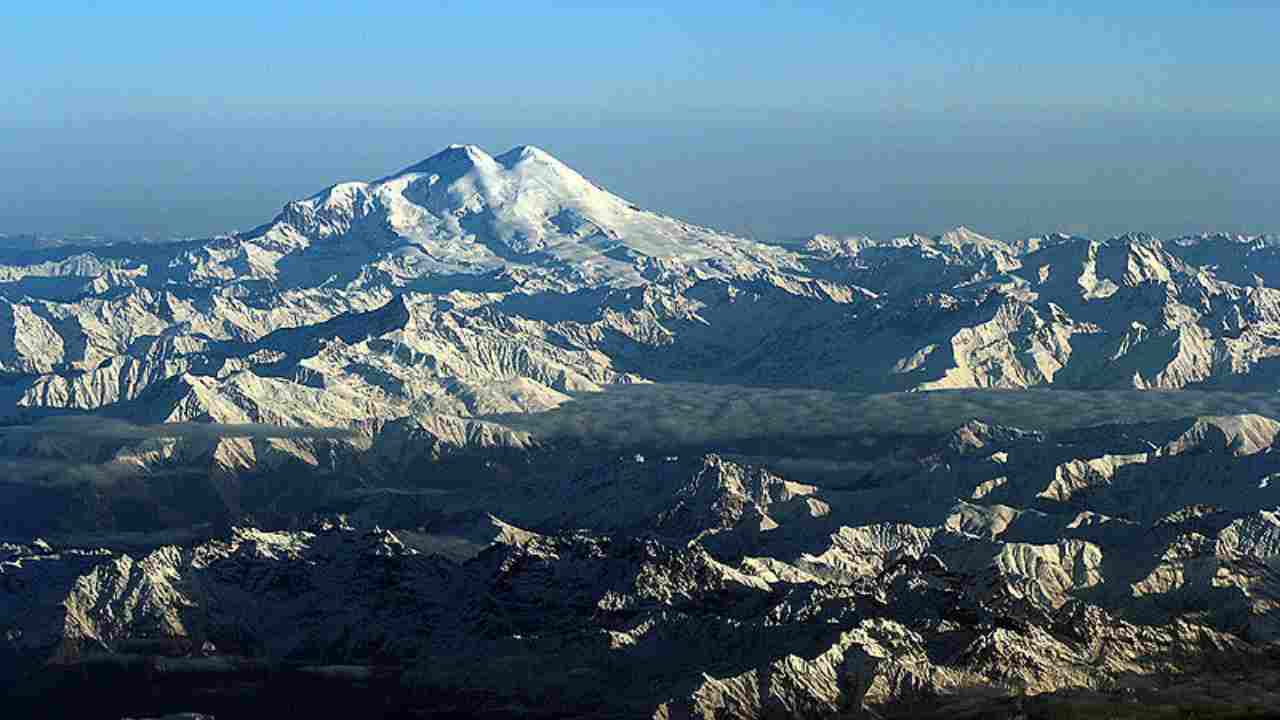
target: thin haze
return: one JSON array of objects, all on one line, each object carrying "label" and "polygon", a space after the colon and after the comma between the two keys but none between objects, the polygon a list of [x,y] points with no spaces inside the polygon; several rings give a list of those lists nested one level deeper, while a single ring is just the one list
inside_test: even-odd
[{"label": "thin haze", "polygon": [[1004,238],[1057,229],[1099,235],[1134,229],[1165,235],[1205,230],[1280,231],[1280,111],[1274,80],[1280,65],[1273,38],[1280,9],[1262,2],[890,3],[806,2],[771,5],[730,2],[611,4],[516,2],[262,2],[174,3],[137,0],[129,3],[20,3],[6,9],[0,65],[0,231],[191,236],[250,227],[270,218],[283,203],[336,181],[376,177],[416,161],[452,142],[476,143],[496,152],[521,143],[540,145],[604,186],[646,207],[768,240],[826,231],[885,235],[966,225]]}]

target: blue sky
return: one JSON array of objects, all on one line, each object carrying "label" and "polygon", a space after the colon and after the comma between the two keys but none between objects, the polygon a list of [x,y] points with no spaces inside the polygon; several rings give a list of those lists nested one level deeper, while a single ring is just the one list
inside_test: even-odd
[{"label": "blue sky", "polygon": [[180,4],[166,2],[24,3],[6,10],[0,56],[0,230],[195,235],[250,226],[269,218],[284,202],[341,179],[373,177],[409,164],[452,142],[474,142],[496,152],[521,142],[540,145],[615,192],[644,205],[716,226],[769,238],[821,232],[935,232],[960,223],[1003,237],[1062,228],[1104,235],[1133,228],[1164,234],[1213,228],[1280,231],[1280,109],[1275,80],[1280,63],[1273,41],[1280,10],[1261,2],[887,3],[589,3],[311,2]]}]

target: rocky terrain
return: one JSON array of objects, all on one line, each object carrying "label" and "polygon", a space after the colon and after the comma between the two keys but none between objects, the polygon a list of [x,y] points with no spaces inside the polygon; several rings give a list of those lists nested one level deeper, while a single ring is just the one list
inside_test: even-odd
[{"label": "rocky terrain", "polygon": [[[1115,702],[1190,678],[1210,683],[1275,665],[1280,623],[1280,489],[1276,423],[1255,415],[1041,433],[972,422],[942,435],[860,443],[862,462],[881,469],[816,484],[791,480],[743,457],[617,457],[565,474],[534,458],[524,471],[455,488],[367,489],[335,495],[307,528],[271,531],[246,527],[206,528],[185,539],[111,535],[5,544],[0,565],[0,627],[5,627],[4,672],[37,698],[80,677],[111,673],[201,688],[214,709],[235,707],[218,689],[236,683],[270,691],[272,677],[328,678],[360,688],[374,682],[394,688],[395,709],[441,714],[738,718],[913,713],[952,706],[958,711],[1026,695],[1088,691]],[[1250,701],[1276,702],[1273,685]]]},{"label": "rocky terrain", "polygon": [[273,221],[249,231],[198,242],[0,247],[0,683],[23,713],[76,717],[86,696],[114,718],[194,711],[249,718],[350,704],[365,716],[737,718],[867,716],[1028,716],[1059,703],[1280,707],[1280,459],[1275,391],[1280,332],[1280,246],[1270,237],[1042,237],[1006,243],[965,230],[887,240],[822,236],[786,246],[754,243],[634,207],[532,146],[497,155],[457,145],[377,182],[343,183],[286,206]]}]

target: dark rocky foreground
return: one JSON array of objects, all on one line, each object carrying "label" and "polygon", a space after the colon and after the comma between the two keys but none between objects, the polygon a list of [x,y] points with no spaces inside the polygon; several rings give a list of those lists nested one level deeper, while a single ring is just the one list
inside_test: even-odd
[{"label": "dark rocky foreground", "polygon": [[[157,656],[93,660],[76,667],[50,670],[40,681],[16,690],[6,698],[6,717],[65,719],[98,717],[159,718],[166,720],[214,720],[218,717],[269,720],[287,717],[354,717],[393,720],[416,718],[607,718],[623,716],[605,706],[571,706],[553,693],[504,699],[491,694],[420,685],[399,667],[327,668],[244,662],[239,668],[183,667],[183,662]],[[853,710],[832,714],[833,719],[871,717],[970,720],[1185,720],[1266,720],[1280,718],[1280,663],[1276,659],[1193,678],[1150,680],[1108,692],[1065,691],[1030,697],[1003,697],[987,691],[881,707],[877,713]],[[193,706],[202,708],[198,714],[182,711]]]},{"label": "dark rocky foreground", "polygon": [[560,461],[500,454],[474,464],[471,484],[425,471],[416,486],[326,490],[309,505],[272,504],[267,528],[232,523],[163,533],[69,535],[0,545],[0,671],[15,714],[84,716],[86,703],[114,718],[193,710],[228,717],[266,717],[299,711],[369,716],[736,718],[799,717],[1093,717],[1099,712],[1231,712],[1275,705],[1280,614],[1280,464],[1280,424],[1258,415],[1040,432],[970,421],[950,433],[850,438],[835,445],[755,446],[770,456],[558,453]]}]

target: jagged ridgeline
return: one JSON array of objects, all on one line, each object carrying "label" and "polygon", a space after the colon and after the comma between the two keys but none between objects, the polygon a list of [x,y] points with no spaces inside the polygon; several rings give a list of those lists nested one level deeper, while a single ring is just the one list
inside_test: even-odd
[{"label": "jagged ridgeline", "polygon": [[273,221],[243,233],[179,243],[0,242],[0,682],[21,712],[80,717],[76,699],[95,698],[91,713],[124,716],[194,710],[257,718],[300,709],[382,715],[704,718],[1046,715],[1114,708],[1224,713],[1280,706],[1280,453],[1274,452],[1280,425],[1280,246],[1268,236],[989,239],[969,230],[885,240],[818,235],[800,243],[757,243],[640,209],[531,146],[492,156],[473,146],[455,146],[378,181],[343,183],[287,205]]}]

